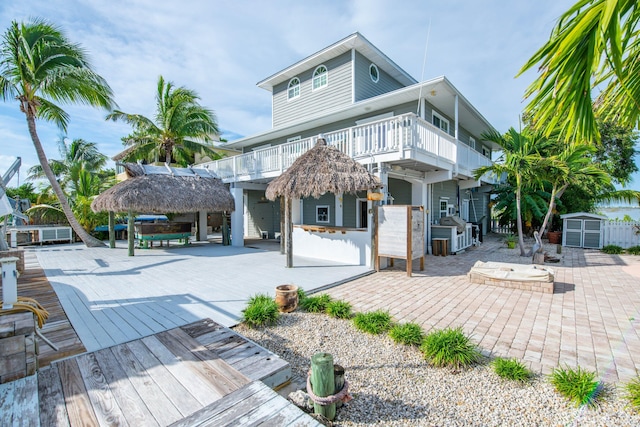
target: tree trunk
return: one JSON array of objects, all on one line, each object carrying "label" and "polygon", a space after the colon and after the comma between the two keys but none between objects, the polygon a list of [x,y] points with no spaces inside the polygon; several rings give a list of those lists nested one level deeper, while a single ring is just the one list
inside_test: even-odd
[{"label": "tree trunk", "polygon": [[540,237],[542,238],[544,235],[554,208],[555,208],[556,204],[556,199],[560,198],[568,186],[570,184],[566,184],[561,187],[561,189],[556,192],[556,187],[554,186],[552,190],[551,199],[549,205],[548,210],[546,214],[542,225],[540,229]]},{"label": "tree trunk", "polygon": [[30,112],[26,113],[29,132],[37,154],[40,164],[54,191],[60,203],[62,209],[70,225],[80,239],[84,242],[87,247],[102,247],[106,246],[103,242],[92,236],[79,224],[68,203],[67,199],[53,173],[51,169],[36,131],[35,117]]},{"label": "tree trunk", "polygon": [[517,223],[518,241],[520,249],[520,256],[526,256],[526,253],[524,247],[523,232],[521,212],[521,181],[519,177],[517,177],[516,196],[516,202],[517,216],[516,221]]}]

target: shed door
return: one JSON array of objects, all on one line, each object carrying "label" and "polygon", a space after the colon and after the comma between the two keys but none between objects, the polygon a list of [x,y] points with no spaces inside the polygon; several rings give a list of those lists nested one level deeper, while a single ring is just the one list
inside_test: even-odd
[{"label": "shed door", "polygon": [[586,220],[585,218],[583,226],[583,248],[591,248],[598,249],[602,247],[601,243],[602,235],[601,230],[602,224],[602,220]]},{"label": "shed door", "polygon": [[582,220],[578,219],[566,219],[564,230],[564,246],[573,247],[582,247],[582,243],[583,227]]}]

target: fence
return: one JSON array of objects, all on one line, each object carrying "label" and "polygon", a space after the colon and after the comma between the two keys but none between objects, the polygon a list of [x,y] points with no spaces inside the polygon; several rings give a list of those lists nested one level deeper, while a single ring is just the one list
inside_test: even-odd
[{"label": "fence", "polygon": [[609,221],[605,220],[603,223],[603,245],[616,245],[626,249],[630,247],[640,245],[640,235],[637,233],[640,228],[640,222],[626,222],[613,220]]},{"label": "fence", "polygon": [[515,222],[512,222],[506,225],[500,225],[498,220],[496,219],[492,219],[491,224],[491,231],[495,233],[502,234],[510,234],[514,233],[515,227]]}]

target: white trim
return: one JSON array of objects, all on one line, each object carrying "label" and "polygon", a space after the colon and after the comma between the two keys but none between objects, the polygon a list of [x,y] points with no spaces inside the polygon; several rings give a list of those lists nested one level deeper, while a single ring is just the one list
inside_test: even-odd
[{"label": "white trim", "polygon": [[[328,87],[328,82],[329,84],[328,77],[328,69],[323,63],[315,68],[312,74],[312,91],[320,90],[325,88]],[[320,80],[321,82],[324,75],[324,84],[320,85],[321,86],[316,87],[316,79]],[[320,68],[324,68],[325,72],[321,73],[316,76],[316,74]]]},{"label": "white trim", "polygon": [[476,148],[476,141],[474,137],[469,137],[469,146],[475,150]]},{"label": "white trim", "polygon": [[[372,63],[371,63],[369,67],[369,75],[373,83],[378,83],[380,79],[380,72],[376,64]],[[375,80],[372,71],[375,69],[376,76]]]},{"label": "white trim", "polygon": [[[289,82],[287,85],[287,100],[290,101],[296,99],[300,97],[301,89],[301,82],[299,78],[298,77],[294,77],[289,80]],[[291,95],[291,90],[296,88],[297,86],[297,94],[293,96],[289,96]],[[296,80],[298,81],[297,85],[291,86],[295,79]]]},{"label": "white trim", "polygon": [[355,103],[355,73],[356,53],[355,48],[351,48],[351,85],[352,103]]},{"label": "white trim", "polygon": [[[440,129],[446,133],[449,134],[450,127],[450,123],[448,119],[445,118],[434,110],[432,110],[432,121],[431,119],[432,124]],[[434,123],[434,118],[438,118],[441,124],[446,122],[447,126],[447,130],[443,129],[441,125],[439,126]]]},{"label": "white trim", "polygon": [[[362,202],[367,202],[367,216],[368,214],[368,200],[365,198],[356,198],[356,228],[363,228],[361,219],[362,215]],[[367,220],[367,229],[369,224],[370,220]]]},{"label": "white trim", "polygon": [[[328,205],[316,205],[316,223],[321,224],[326,224],[330,223],[330,206]],[[327,212],[327,216],[326,221],[322,220],[324,221],[319,220],[319,216],[318,218],[319,212],[317,211],[321,208],[326,208]]]}]

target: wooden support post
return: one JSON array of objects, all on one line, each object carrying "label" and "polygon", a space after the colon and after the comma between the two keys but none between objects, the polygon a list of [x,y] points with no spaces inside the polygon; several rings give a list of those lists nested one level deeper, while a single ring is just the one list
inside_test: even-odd
[{"label": "wooden support post", "polygon": [[285,217],[286,251],[286,268],[293,268],[292,239],[292,231],[293,227],[292,220],[292,202],[291,197],[285,197],[285,205],[286,203],[285,212],[286,219]]},{"label": "wooden support post", "polygon": [[[313,392],[317,397],[324,397],[332,395],[335,389],[333,358],[331,354],[327,353],[316,353],[311,359],[311,381]],[[325,406],[319,405],[314,403],[314,413],[322,415],[332,421],[335,417],[336,405],[332,404]]]},{"label": "wooden support post", "polygon": [[285,232],[285,201],[282,195],[279,200],[280,212],[280,253],[285,255],[285,243],[286,239]]},{"label": "wooden support post", "polygon": [[[334,367],[334,380],[335,386],[334,395],[341,391],[344,386],[344,380],[345,370],[341,365],[334,364],[333,369]],[[343,403],[341,401],[336,403],[336,410],[342,407]]]},{"label": "wooden support post", "polygon": [[412,277],[413,260],[413,256],[412,249],[413,245],[412,236],[412,211],[411,206],[407,206],[406,221],[406,272],[408,277]]},{"label": "wooden support post", "polygon": [[380,270],[380,261],[378,253],[378,244],[379,246],[378,237],[378,209],[377,202],[373,201],[372,205],[373,213],[373,217],[372,232],[373,236],[372,241],[372,254],[374,263],[373,264],[376,271],[379,272]]},{"label": "wooden support post", "polygon": [[111,211],[108,212],[108,217],[109,247],[113,249],[114,247],[115,249],[115,212]]},{"label": "wooden support post", "polygon": [[134,256],[134,245],[135,241],[134,239],[135,235],[134,224],[135,219],[133,211],[129,211],[128,214],[128,224],[127,228],[128,240],[128,256]]}]

